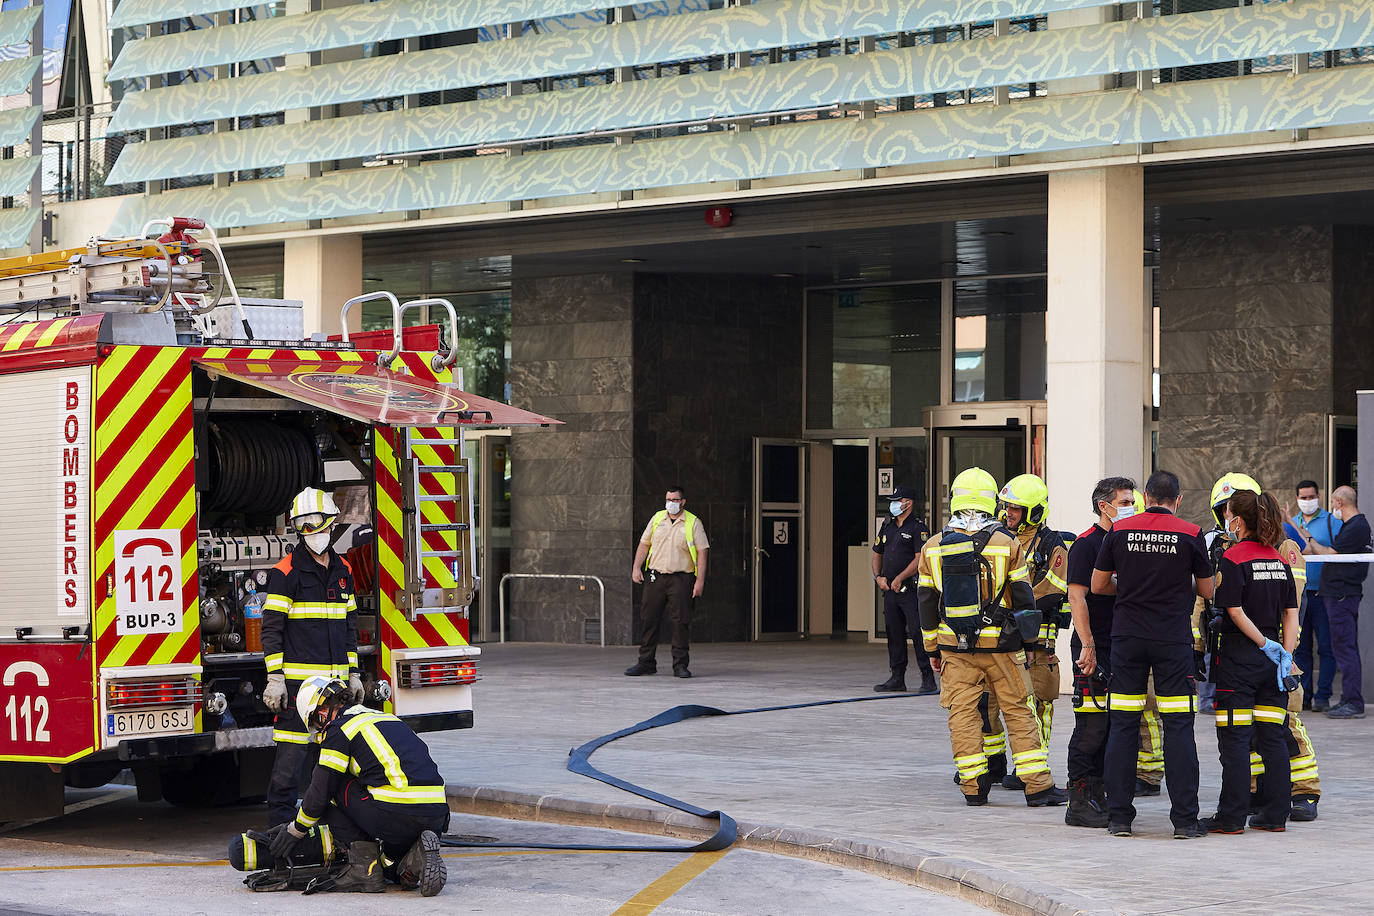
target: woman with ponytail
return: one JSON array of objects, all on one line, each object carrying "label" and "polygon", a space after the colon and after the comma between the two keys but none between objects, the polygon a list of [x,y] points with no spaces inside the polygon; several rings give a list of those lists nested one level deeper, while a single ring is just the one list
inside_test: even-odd
[{"label": "woman with ponytail", "polygon": [[1243,834],[1250,805],[1250,751],[1253,743],[1264,764],[1265,775],[1256,800],[1260,811],[1249,820],[1252,828],[1275,832],[1283,831],[1290,809],[1290,769],[1285,727],[1287,701],[1285,679],[1291,671],[1292,652],[1298,637],[1297,595],[1293,573],[1275,548],[1284,540],[1282,513],[1272,496],[1239,489],[1226,503],[1225,524],[1234,543],[1221,557],[1218,571],[1220,579],[1213,603],[1224,611],[1216,673],[1216,718],[1222,773],[1222,787],[1215,816],[1201,820],[1210,833]]}]

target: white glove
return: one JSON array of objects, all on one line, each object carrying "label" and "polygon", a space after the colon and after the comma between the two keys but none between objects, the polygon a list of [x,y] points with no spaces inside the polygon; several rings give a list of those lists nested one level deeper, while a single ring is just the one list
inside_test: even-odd
[{"label": "white glove", "polygon": [[356,673],[350,673],[348,687],[354,704],[363,702],[364,694],[364,688],[360,676]]},{"label": "white glove", "polygon": [[263,693],[263,701],[269,710],[276,712],[282,712],[286,706],[287,692],[284,674],[279,673],[269,673],[266,687]]}]

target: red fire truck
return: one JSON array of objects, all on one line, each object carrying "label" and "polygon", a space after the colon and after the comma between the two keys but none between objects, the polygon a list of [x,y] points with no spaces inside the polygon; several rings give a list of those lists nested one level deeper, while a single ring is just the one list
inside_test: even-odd
[{"label": "red fire truck", "polygon": [[419,303],[446,309],[455,330],[454,308],[444,300],[402,303],[383,292],[345,302],[342,317],[366,298],[389,303],[394,321],[388,344],[302,339],[300,304],[240,298],[213,232],[195,219],[151,223],[141,238],[91,240],[86,247],[0,261],[0,510],[10,531],[0,555],[0,822],[61,813],[64,786],[98,787],[130,768],[142,799],[187,804],[224,802],[262,794],[272,757],[271,714],[260,701],[266,678],[260,639],[261,590],[268,572],[297,543],[283,516],[294,494],[309,485],[332,491],[343,513],[334,547],[347,555],[355,572],[360,651],[368,702],[405,718],[417,731],[472,727],[472,691],[480,649],[468,644],[468,610],[475,596],[472,511],[462,430],[480,426],[545,426],[558,421],[463,392],[454,381],[455,348],[424,353],[405,349],[401,313]]}]

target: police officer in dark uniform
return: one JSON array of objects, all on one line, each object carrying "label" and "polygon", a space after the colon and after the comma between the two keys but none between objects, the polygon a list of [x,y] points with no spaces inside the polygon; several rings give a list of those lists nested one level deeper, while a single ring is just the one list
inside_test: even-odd
[{"label": "police officer in dark uniform", "polygon": [[1134,516],[1134,481],[1124,477],[1110,477],[1099,481],[1092,492],[1092,504],[1099,521],[1089,530],[1079,535],[1069,549],[1067,567],[1068,597],[1073,617],[1071,656],[1074,661],[1073,702],[1075,722],[1068,749],[1068,806],[1064,821],[1071,826],[1106,828],[1108,820],[1105,807],[1104,762],[1108,730],[1106,681],[1110,652],[1114,596],[1090,593],[1093,569],[1103,541],[1115,522]]},{"label": "police officer in dark uniform", "polygon": [[873,548],[872,567],[874,579],[883,595],[884,616],[889,656],[890,678],[873,689],[878,692],[906,692],[905,674],[908,666],[907,639],[911,638],[922,679],[916,695],[930,695],[938,692],[932,667],[923,648],[919,618],[919,605],[913,580],[917,573],[921,548],[929,536],[929,528],[914,512],[915,489],[902,485],[893,491],[889,506],[890,518],[883,524]]},{"label": "police officer in dark uniform", "polygon": [[1145,485],[1146,512],[1114,523],[1104,538],[1092,577],[1091,592],[1114,596],[1108,705],[1109,729],[1105,768],[1110,836],[1131,836],[1140,718],[1145,708],[1149,676],[1153,673],[1157,705],[1163,725],[1165,769],[1175,839],[1189,839],[1207,836],[1198,822],[1198,762],[1194,731],[1195,698],[1191,616],[1195,594],[1211,599],[1214,588],[1210,558],[1199,527],[1174,516],[1181,495],[1177,476],[1167,471],[1156,471]]}]

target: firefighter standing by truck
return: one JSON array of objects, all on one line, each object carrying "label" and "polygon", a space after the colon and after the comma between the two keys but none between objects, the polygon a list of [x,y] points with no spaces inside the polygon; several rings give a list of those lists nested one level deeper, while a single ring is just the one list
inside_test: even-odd
[{"label": "firefighter standing by truck", "polygon": [[978,705],[985,688],[998,700],[1007,722],[1014,763],[1024,782],[1027,805],[1034,807],[1063,804],[1066,795],[1054,785],[1038,724],[1030,705],[1023,643],[1038,636],[1040,620],[1021,547],[995,520],[998,485],[990,473],[977,467],[962,471],[951,484],[950,523],[923,547],[918,574],[918,596],[924,645],[942,682],[941,705],[947,709],[953,755],[967,805],[986,805],[991,780]]},{"label": "firefighter standing by truck", "polygon": [[269,828],[295,818],[299,784],[314,762],[309,731],[294,706],[298,690],[306,678],[317,675],[345,680],[354,703],[362,701],[363,691],[359,665],[353,576],[347,562],[331,548],[332,530],[339,513],[331,495],[309,487],[294,498],[289,515],[290,523],[300,535],[300,543],[269,575],[263,607],[262,639],[268,678],[262,701],[277,714],[273,734],[276,752],[267,795]]},{"label": "firefighter standing by truck", "polygon": [[[1008,481],[999,494],[999,520],[1015,537],[1025,558],[1036,606],[1041,611],[1041,624],[1036,638],[1025,643],[1026,663],[1031,685],[1032,700],[1044,745],[1049,746],[1054,703],[1060,692],[1058,660],[1054,653],[1055,640],[1065,614],[1067,549],[1059,532],[1047,526],[1048,490],[1043,480],[1035,474],[1022,474]],[[996,730],[999,710],[995,698],[989,694],[986,722]],[[1007,789],[1024,789],[1024,782],[1016,773],[1008,773],[1001,783]]]}]

